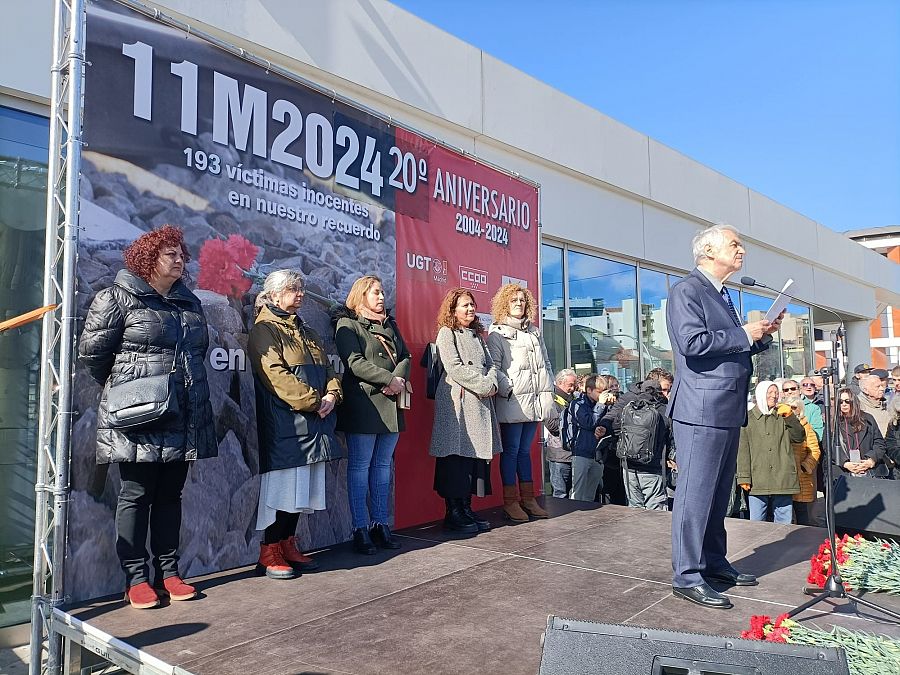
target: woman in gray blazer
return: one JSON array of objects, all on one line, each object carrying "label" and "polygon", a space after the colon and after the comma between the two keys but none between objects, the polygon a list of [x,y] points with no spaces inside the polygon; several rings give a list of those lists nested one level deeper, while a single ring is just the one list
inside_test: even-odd
[{"label": "woman in gray blazer", "polygon": [[435,415],[429,454],[436,457],[434,489],[446,502],[445,529],[462,533],[472,534],[490,529],[490,524],[473,513],[471,506],[472,495],[485,496],[491,494],[489,461],[502,451],[493,398],[498,388],[497,370],[480,335],[484,329],[476,314],[477,305],[469,290],[458,288],[450,291],[443,300],[437,317],[438,333],[436,340],[437,351],[445,370],[435,394]]}]

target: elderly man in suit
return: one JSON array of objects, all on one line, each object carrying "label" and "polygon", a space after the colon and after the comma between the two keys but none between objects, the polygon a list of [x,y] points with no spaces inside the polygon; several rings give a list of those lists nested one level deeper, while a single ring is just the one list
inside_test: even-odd
[{"label": "elderly man in suit", "polygon": [[752,367],[751,356],[767,348],[780,324],[781,316],[774,323],[764,320],[743,324],[723,283],[741,269],[745,250],[736,229],[724,225],[711,227],[697,234],[691,244],[697,268],[671,287],[667,307],[667,326],[675,357],[675,379],[670,395],[668,414],[672,420],[679,474],[673,509],[672,532],[673,594],[703,606],[726,609],[732,607],[730,600],[707,584],[708,579],[735,585],[757,585],[755,576],[737,572],[726,559],[727,542],[724,519],[733,485],[740,428],[746,424],[749,383]]}]

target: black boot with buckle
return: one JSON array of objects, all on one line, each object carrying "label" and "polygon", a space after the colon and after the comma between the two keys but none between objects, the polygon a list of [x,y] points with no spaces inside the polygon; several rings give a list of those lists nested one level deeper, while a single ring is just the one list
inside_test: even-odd
[{"label": "black boot with buckle", "polygon": [[444,521],[444,529],[450,531],[462,534],[477,534],[479,529],[474,520],[469,517],[465,512],[463,499],[457,498],[452,499],[446,499],[447,510]]},{"label": "black boot with buckle", "polygon": [[480,532],[488,531],[492,528],[490,522],[478,516],[472,509],[471,503],[472,499],[471,494],[470,496],[463,498],[463,510],[466,516],[468,516],[476,525]]}]

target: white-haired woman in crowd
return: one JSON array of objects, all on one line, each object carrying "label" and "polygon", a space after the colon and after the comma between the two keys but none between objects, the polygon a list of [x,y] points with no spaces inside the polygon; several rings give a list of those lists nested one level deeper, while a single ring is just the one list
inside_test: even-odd
[{"label": "white-haired woman in crowd", "polygon": [[335,420],[334,409],[342,400],[341,384],[328,360],[320,338],[297,314],[304,297],[303,275],[290,270],[279,270],[268,275],[256,303],[257,315],[249,336],[248,353],[254,377],[261,481],[257,525],[263,532],[258,570],[275,579],[291,579],[300,571],[314,569],[319,565],[298,550],[295,533],[299,515],[325,509],[325,462],[340,457],[340,447],[334,439]]}]

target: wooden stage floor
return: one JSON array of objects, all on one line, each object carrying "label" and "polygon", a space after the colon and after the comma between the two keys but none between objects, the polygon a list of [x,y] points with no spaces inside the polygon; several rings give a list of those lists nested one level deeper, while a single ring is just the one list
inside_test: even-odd
[{"label": "wooden stage floor", "polygon": [[[69,614],[171,665],[197,675],[333,673],[536,673],[539,667],[541,635],[548,615],[736,637],[755,613],[775,616],[808,599],[802,593],[811,557],[825,536],[824,529],[727,520],[730,559],[740,569],[760,576],[758,587],[732,588],[716,585],[734,600],[733,610],[706,610],[671,595],[670,514],[545,498],[551,519],[512,526],[504,526],[500,509],[484,512],[496,529],[468,539],[449,538],[435,524],[401,531],[402,549],[369,557],[354,554],[347,543],[314,554],[322,569],[287,582],[255,577],[249,569],[234,570],[198,580],[203,595],[197,600],[139,612],[123,605],[120,598],[83,603],[66,609]],[[900,626],[862,608],[857,612],[845,601],[828,601],[801,616],[802,621],[826,629],[835,624],[900,637]],[[900,600],[873,594],[874,600],[900,611]]]}]

